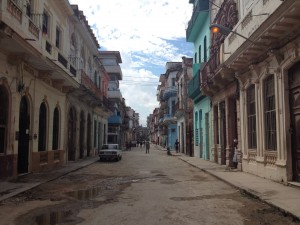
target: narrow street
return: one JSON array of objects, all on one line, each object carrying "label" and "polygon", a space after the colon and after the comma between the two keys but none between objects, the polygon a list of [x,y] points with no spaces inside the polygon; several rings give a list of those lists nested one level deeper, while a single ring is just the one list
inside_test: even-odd
[{"label": "narrow street", "polygon": [[87,167],[64,176],[14,197],[1,202],[0,211],[1,225],[53,225],[57,224],[64,225],[78,224],[85,225],[111,225],[115,224],[130,225],[152,225],[156,224],[169,225],[208,224],[208,225],[225,224],[239,225],[278,224],[298,224],[273,208],[254,199],[244,194],[221,181],[182,161],[175,156],[167,156],[166,152],[157,150],[155,146],[151,146],[150,154],[145,154],[145,149],[137,147],[123,153],[123,159],[118,162],[97,162]]}]

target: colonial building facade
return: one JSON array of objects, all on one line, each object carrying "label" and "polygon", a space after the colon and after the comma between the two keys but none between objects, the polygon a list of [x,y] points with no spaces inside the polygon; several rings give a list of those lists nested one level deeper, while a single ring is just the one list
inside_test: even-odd
[{"label": "colonial building facade", "polygon": [[[219,156],[214,159],[222,164],[231,165],[233,147],[233,139],[238,138],[239,160],[239,169],[253,174],[280,182],[299,181],[299,132],[299,70],[300,66],[299,47],[299,35],[300,19],[298,15],[300,7],[300,2],[293,0],[282,1],[278,0],[271,1],[267,0],[259,1],[230,0],[226,1],[213,1],[212,9],[211,24],[219,24],[233,31],[226,34],[213,34],[211,41],[211,58],[201,71],[204,92],[212,98],[213,144],[213,154]],[[215,5],[220,6],[218,10]]]},{"label": "colonial building facade", "polygon": [[192,78],[192,70],[193,60],[192,58],[182,57],[182,69],[178,72],[176,77],[177,87],[177,101],[175,107],[175,116],[177,119],[177,138],[179,142],[179,152],[192,156],[194,155],[194,147],[192,143],[193,125],[193,104],[192,100],[188,98],[188,94],[187,91],[188,87],[188,83]]},{"label": "colonial building facade", "polygon": [[210,24],[210,20],[209,1],[190,1],[193,5],[193,13],[191,19],[188,24],[188,27],[186,31],[186,40],[193,43],[194,47],[193,52],[194,52],[193,65],[193,79],[189,82],[188,91],[189,98],[193,100],[193,130],[194,156],[208,160],[212,159],[211,144],[211,136],[212,132],[211,127],[211,99],[203,93],[201,80],[200,77],[201,76],[200,71],[208,60],[209,59],[210,39],[210,32],[209,28]]},{"label": "colonial building facade", "polygon": [[107,99],[108,75],[98,56],[99,45],[82,11],[76,6],[71,6],[67,0],[57,1],[38,0],[25,1],[5,0],[0,3],[1,10],[0,15],[0,92],[0,177],[15,177],[20,174],[51,169],[67,162],[94,156],[101,145],[107,141],[108,118],[111,114],[110,105]]}]

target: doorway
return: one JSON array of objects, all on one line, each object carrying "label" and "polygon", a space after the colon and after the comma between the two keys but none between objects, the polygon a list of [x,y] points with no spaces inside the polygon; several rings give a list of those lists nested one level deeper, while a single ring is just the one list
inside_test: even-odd
[{"label": "doorway", "polygon": [[91,156],[90,155],[91,149],[91,135],[92,123],[90,114],[88,114],[87,125],[87,157]]},{"label": "doorway", "polygon": [[76,138],[76,114],[75,109],[71,108],[70,107],[68,122],[68,160],[70,161],[74,161],[75,159],[76,147],[75,142]]},{"label": "doorway", "polygon": [[226,139],[226,117],[225,102],[221,102],[220,105],[220,136],[221,154],[221,164],[224,165],[226,164],[226,144],[227,146]]},{"label": "doorway", "polygon": [[29,128],[30,122],[29,105],[27,100],[25,96],[23,96],[20,103],[19,124],[18,145],[18,172],[19,174],[28,172],[29,158]]},{"label": "doorway", "polygon": [[84,158],[84,142],[85,126],[85,116],[83,110],[80,115],[80,133],[79,137],[80,143],[79,142],[80,148],[79,153],[80,151],[79,158],[82,159]]},{"label": "doorway", "polygon": [[296,181],[300,182],[300,62],[299,62],[289,70],[289,92],[291,119],[291,135],[292,141],[291,139],[292,147],[292,162],[293,176],[293,180]]},{"label": "doorway", "polygon": [[206,148],[206,160],[210,160],[210,150],[209,152],[210,145],[209,138],[210,136],[209,131],[210,133],[209,124],[209,113],[205,113],[205,128],[206,146],[205,144]]}]

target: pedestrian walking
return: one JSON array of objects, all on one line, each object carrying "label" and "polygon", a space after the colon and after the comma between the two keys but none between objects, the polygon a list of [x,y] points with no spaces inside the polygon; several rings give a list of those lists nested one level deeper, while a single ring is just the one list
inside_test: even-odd
[{"label": "pedestrian walking", "polygon": [[233,168],[237,168],[238,162],[237,157],[237,153],[238,149],[237,151],[238,140],[236,139],[234,139],[233,142],[233,152],[234,150],[233,155],[233,161],[232,159],[233,164]]},{"label": "pedestrian walking", "polygon": [[175,142],[175,148],[177,154],[179,150],[179,142],[177,138]]},{"label": "pedestrian walking", "polygon": [[146,154],[149,154],[150,146],[150,142],[148,141],[145,143],[146,147]]}]

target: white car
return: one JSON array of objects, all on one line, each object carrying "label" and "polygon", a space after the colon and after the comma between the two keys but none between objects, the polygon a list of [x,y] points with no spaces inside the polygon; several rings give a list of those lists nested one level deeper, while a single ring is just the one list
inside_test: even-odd
[{"label": "white car", "polygon": [[104,144],[99,152],[100,161],[105,160],[114,160],[118,161],[122,159],[122,150],[120,149],[118,144]]}]

